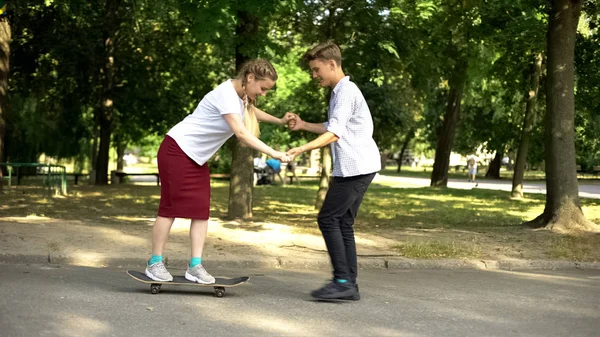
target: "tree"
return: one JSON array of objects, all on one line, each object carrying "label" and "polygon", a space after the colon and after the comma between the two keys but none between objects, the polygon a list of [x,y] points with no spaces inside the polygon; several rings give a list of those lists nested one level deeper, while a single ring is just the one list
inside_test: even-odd
[{"label": "tree", "polygon": [[523,123],[522,132],[515,164],[512,183],[512,189],[511,196],[514,198],[519,198],[523,197],[523,180],[525,168],[527,161],[527,155],[529,148],[532,129],[534,125],[535,113],[537,99],[540,83],[540,78],[542,70],[542,55],[540,52],[536,57],[532,65],[533,70],[532,71],[530,89],[528,92],[525,114]]},{"label": "tree", "polygon": [[455,132],[459,118],[462,98],[466,81],[467,65],[466,61],[462,61],[458,60],[455,65],[454,69],[449,82],[449,89],[444,117],[442,126],[438,133],[438,138],[435,155],[435,159],[431,179],[430,186],[447,186],[450,155],[456,132]]},{"label": "tree", "polygon": [[591,173],[600,163],[600,121],[600,47],[600,9],[600,5],[589,1],[584,9],[585,16],[582,21],[576,43],[575,67],[577,88],[575,97],[577,112],[575,118],[577,136],[576,137],[577,163],[583,172]]},{"label": "tree", "polygon": [[582,211],[578,193],[578,189],[576,169],[574,134],[574,56],[577,27],[582,7],[582,0],[553,0],[550,11],[547,40],[548,72],[545,124],[546,158],[546,184],[547,192],[544,212],[535,219],[525,224],[537,228],[543,227],[558,232],[565,232],[573,230],[600,231],[600,227],[586,219]]},{"label": "tree", "polygon": [[[3,162],[4,158],[4,144],[6,132],[6,121],[8,102],[8,84],[10,57],[11,28],[6,11],[6,5],[2,0],[0,3],[1,10],[0,8],[0,162]],[[0,190],[2,187],[2,178],[3,176],[2,169],[0,169]]]},{"label": "tree", "polygon": [[96,170],[95,185],[108,185],[108,170],[110,146],[114,109],[115,71],[115,50],[121,22],[118,15],[121,10],[122,1],[118,0],[106,0],[105,6],[103,38],[104,46],[104,59],[103,66],[100,68],[102,88],[101,105],[98,111],[98,118],[100,129],[100,141],[98,153],[98,157],[96,161]]},{"label": "tree", "polygon": [[[232,219],[239,218],[247,219],[252,217],[252,199],[253,177],[253,149],[240,143],[239,141],[235,141],[232,145],[233,146],[232,157],[232,166],[230,178],[230,183],[228,209],[228,218]],[[237,37],[235,58],[236,60],[236,72],[240,70],[242,65],[251,58],[253,45],[247,46],[248,40],[253,41],[259,29],[259,19],[256,14],[243,10],[238,10],[237,17],[236,33]]]},{"label": "tree", "polygon": [[[258,0],[248,1],[235,0],[231,2],[231,9],[235,14],[236,21],[235,34],[235,55],[236,71],[240,69],[241,65],[249,59],[264,56],[270,50],[277,49],[277,45],[269,41],[268,36],[271,31],[270,20],[277,17],[288,10],[290,4],[286,2],[266,2]],[[232,167],[231,172],[228,208],[228,218],[243,218],[247,219],[252,217],[253,160],[254,150],[247,146],[243,146],[238,142],[234,142],[232,154]]]}]

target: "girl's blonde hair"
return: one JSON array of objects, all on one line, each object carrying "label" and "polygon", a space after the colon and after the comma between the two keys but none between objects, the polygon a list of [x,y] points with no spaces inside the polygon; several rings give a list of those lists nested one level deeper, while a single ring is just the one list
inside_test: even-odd
[{"label": "girl's blonde hair", "polygon": [[[278,76],[275,69],[270,62],[264,59],[253,59],[243,64],[236,78],[241,80],[243,86],[247,85],[247,79],[249,74],[253,74],[256,80],[262,80],[269,78],[275,82],[277,80]],[[246,99],[249,101],[244,102],[244,125],[249,131],[257,137],[260,135],[260,131],[256,113],[255,101]]]}]

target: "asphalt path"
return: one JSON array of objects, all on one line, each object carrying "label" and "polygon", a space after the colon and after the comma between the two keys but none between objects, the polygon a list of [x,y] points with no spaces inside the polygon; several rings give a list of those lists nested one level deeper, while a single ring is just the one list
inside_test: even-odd
[{"label": "asphalt path", "polygon": [[600,336],[600,270],[581,270],[533,272],[529,271],[430,270],[362,270],[359,275],[362,300],[354,302],[316,302],[310,299],[309,292],[323,283],[329,276],[326,271],[308,272],[277,270],[245,270],[219,269],[212,271],[214,275],[229,276],[250,275],[250,283],[228,289],[224,298],[214,298],[212,288],[164,286],[158,295],[150,295],[149,286],[129,278],[122,269],[37,265],[0,264],[0,335],[4,337],[31,336],[326,336]]},{"label": "asphalt path", "polygon": [[[480,180],[476,182],[470,182],[466,179],[449,179],[447,187],[451,188],[460,189],[481,189],[500,190],[509,192],[512,191],[512,180]],[[431,179],[425,178],[420,178],[378,175],[373,182],[378,182],[395,187],[423,187],[430,186]],[[589,198],[600,199],[600,184],[596,184],[583,181],[579,181],[579,196],[583,198]],[[546,185],[544,181],[526,181],[523,185],[523,191],[525,194],[532,193],[537,193],[546,194]]]}]

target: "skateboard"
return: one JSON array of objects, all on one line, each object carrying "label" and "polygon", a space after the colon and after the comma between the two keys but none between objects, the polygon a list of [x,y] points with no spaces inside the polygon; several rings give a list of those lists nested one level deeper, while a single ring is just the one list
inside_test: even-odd
[{"label": "skateboard", "polygon": [[156,281],[151,279],[144,274],[146,273],[130,270],[126,270],[127,274],[134,279],[143,283],[150,284],[150,292],[155,295],[159,293],[162,285],[166,284],[170,285],[187,286],[214,287],[216,297],[220,298],[224,296],[225,292],[225,288],[237,286],[248,281],[250,277],[224,278],[215,278],[215,283],[211,284],[202,284],[188,280],[183,276],[173,276],[173,281],[168,282]]}]

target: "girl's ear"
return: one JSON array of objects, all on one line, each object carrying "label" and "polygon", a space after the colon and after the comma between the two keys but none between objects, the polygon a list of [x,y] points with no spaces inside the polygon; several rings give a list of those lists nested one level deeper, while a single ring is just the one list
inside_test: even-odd
[{"label": "girl's ear", "polygon": [[247,76],[247,82],[252,81],[250,80],[254,81],[255,79],[255,77],[253,73],[249,73]]}]

